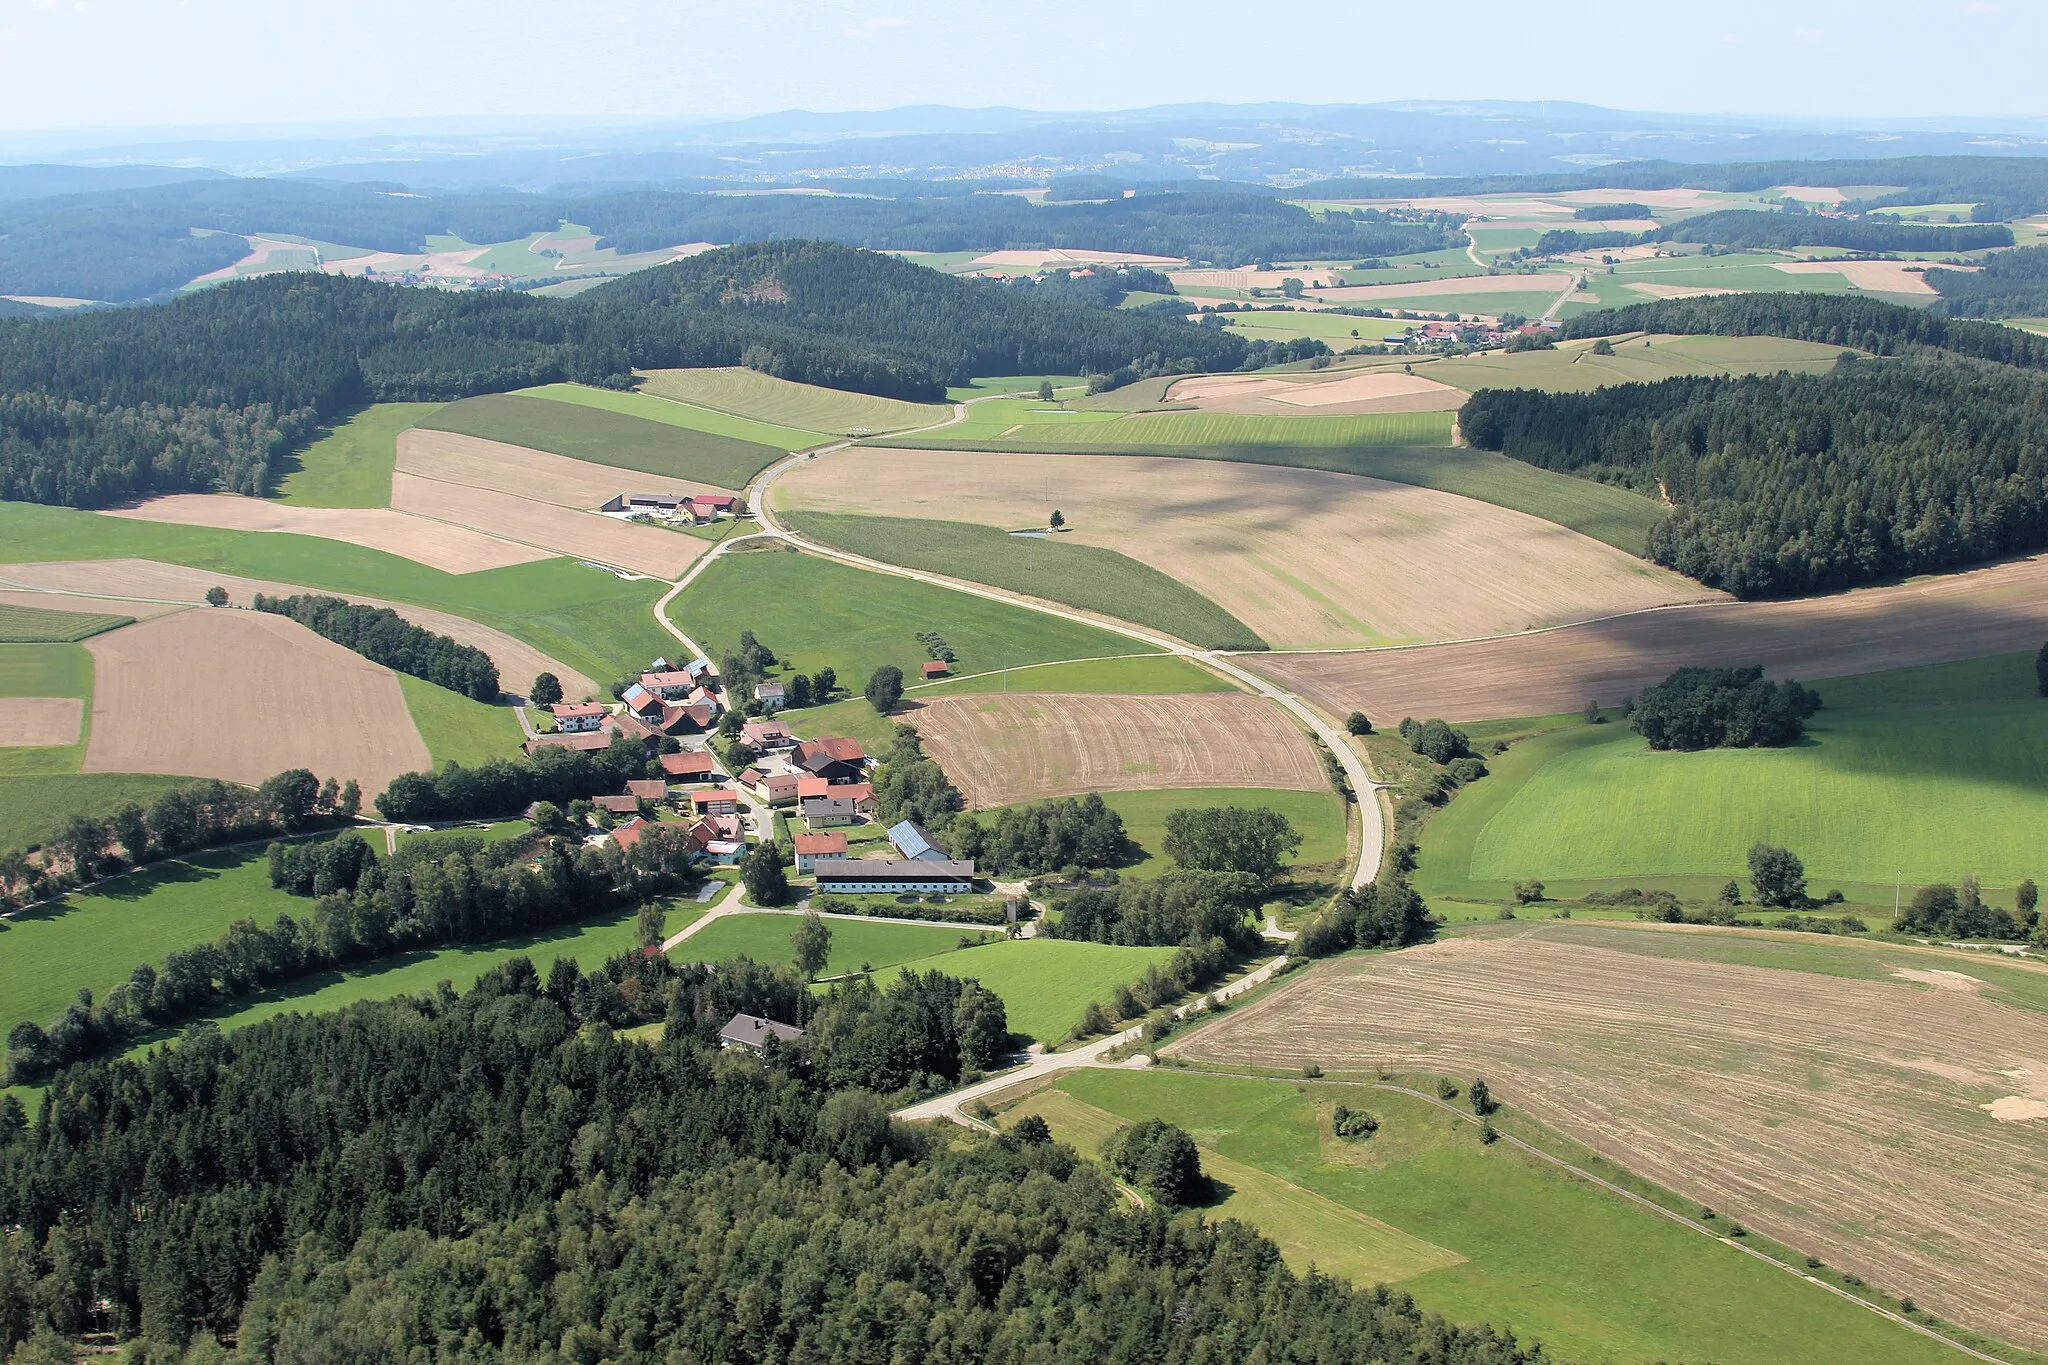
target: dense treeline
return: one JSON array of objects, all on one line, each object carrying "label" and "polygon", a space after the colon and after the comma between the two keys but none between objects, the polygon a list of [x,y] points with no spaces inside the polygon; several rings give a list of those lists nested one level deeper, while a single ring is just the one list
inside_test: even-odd
[{"label": "dense treeline", "polygon": [[946,827],[946,841],[954,857],[974,859],[980,872],[1033,875],[1073,867],[1113,867],[1126,860],[1131,848],[1122,819],[1096,792],[1080,797],[1066,797],[1004,808],[987,818],[961,814]]},{"label": "dense treeline", "polygon": [[290,444],[370,401],[449,400],[558,380],[625,386],[633,369],[743,364],[793,381],[926,400],[979,372],[1105,373],[1133,365],[1147,372],[1237,368],[1248,352],[1241,339],[1176,318],[1040,298],[993,283],[950,277],[892,258],[815,242],[783,241],[708,253],[566,299],[411,289],[292,273],[221,286],[157,307],[0,323],[0,498],[96,506],[151,493],[210,490],[267,491]]},{"label": "dense treeline", "polygon": [[607,750],[585,752],[543,746],[530,756],[495,759],[468,769],[450,760],[441,770],[398,774],[375,800],[375,808],[385,820],[404,823],[515,813],[538,801],[564,806],[576,800],[620,791],[627,780],[646,778],[649,766],[646,748],[641,742],[616,734]]},{"label": "dense treeline", "polygon": [[1676,670],[1663,682],[1643,690],[1630,713],[1630,726],[1656,750],[1694,751],[1717,747],[1782,747],[1795,743],[1804,734],[1804,721],[1822,706],[1820,695],[1792,680],[1775,684],[1764,679],[1761,665],[1741,668],[1686,667]]},{"label": "dense treeline", "polygon": [[1760,210],[1729,209],[1697,215],[1666,226],[1649,235],[1652,239],[1689,243],[1705,243],[1736,248],[1793,249],[1803,247],[1826,247],[1875,252],[1958,252],[2014,245],[2012,230],[2002,225],[1940,226],[1904,223],[1889,219],[1851,218]]},{"label": "dense treeline", "polygon": [[287,769],[251,789],[214,779],[197,780],[161,793],[147,807],[127,801],[105,817],[79,813],[68,816],[54,837],[39,848],[0,851],[0,906],[15,906],[44,900],[76,886],[157,859],[179,855],[214,846],[307,829],[329,821],[352,821],[361,805],[360,787],[353,778],[343,785],[330,778],[324,783],[307,769]]},{"label": "dense treeline", "polygon": [[1989,323],[1951,320],[1932,311],[1854,296],[1807,293],[1755,293],[1683,300],[1664,300],[1590,312],[1565,321],[1557,334],[1563,339],[1584,339],[1638,332],[1698,335],[1777,336],[1847,347],[1886,357],[1940,351],[2027,368],[2048,368],[2048,338]]},{"label": "dense treeline", "polygon": [[1983,259],[1980,270],[1966,271],[1929,268],[1926,281],[1942,295],[1939,310],[1952,317],[1995,318],[2048,316],[2048,247],[2036,246],[1991,254]]},{"label": "dense treeline", "polygon": [[1085,887],[1059,899],[1041,929],[1044,936],[1134,946],[1198,946],[1216,939],[1235,955],[1247,955],[1259,949],[1261,936],[1249,918],[1264,901],[1265,885],[1259,878],[1244,872],[1176,871],[1152,879],[1129,879],[1109,888]]},{"label": "dense treeline", "polygon": [[1680,378],[1565,395],[1523,390],[1480,390],[1461,411],[1461,427],[1472,444],[1538,465],[1667,495],[1677,509],[1650,531],[1646,552],[1654,561],[1744,597],[1794,594],[1963,565],[2048,544],[2048,385],[2041,377],[2004,367],[1932,360],[1844,364],[1831,374]]},{"label": "dense treeline", "polygon": [[1426,941],[1435,929],[1422,899],[1409,885],[1403,872],[1398,869],[1381,875],[1365,887],[1347,889],[1338,896],[1329,910],[1301,930],[1293,947],[1304,956],[1321,957],[1355,948],[1396,948]]},{"label": "dense treeline", "polygon": [[1601,250],[1632,245],[1640,240],[1637,235],[1624,231],[1585,231],[1573,229],[1553,229],[1544,232],[1527,254],[1535,256],[1549,256],[1587,250]]},{"label": "dense treeline", "polygon": [[1940,883],[1918,888],[1914,897],[1899,913],[1892,927],[1896,933],[1933,935],[1943,938],[2017,940],[2032,938],[2037,946],[2048,944],[2048,935],[2042,931],[2043,920],[2038,909],[2038,891],[2030,880],[2020,887],[2015,911],[1986,904],[1982,898],[1980,880],[1970,875],[1959,885]]},{"label": "dense treeline", "polygon": [[965,803],[938,763],[927,756],[914,729],[908,726],[896,725],[890,749],[882,755],[872,777],[878,819],[887,824],[909,819],[941,833]]},{"label": "dense treeline", "polygon": [[459,693],[479,702],[494,702],[499,694],[499,678],[495,664],[486,652],[410,623],[392,609],[351,603],[341,598],[310,593],[281,598],[257,593],[252,603],[255,610],[283,615],[377,663]]}]

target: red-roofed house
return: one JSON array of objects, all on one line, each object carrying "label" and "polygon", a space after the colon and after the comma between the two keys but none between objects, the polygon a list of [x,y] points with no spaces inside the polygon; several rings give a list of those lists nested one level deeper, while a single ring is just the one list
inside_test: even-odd
[{"label": "red-roofed house", "polygon": [[609,832],[609,836],[621,849],[630,850],[639,840],[644,831],[649,827],[649,822],[637,817],[621,824]]},{"label": "red-roofed house", "polygon": [[798,743],[785,722],[769,719],[752,719],[743,724],[740,736],[741,742],[760,750],[784,750],[794,746]]},{"label": "red-roofed house", "polygon": [[845,833],[834,831],[797,833],[793,837],[797,871],[801,874],[811,873],[816,862],[846,858],[848,847]]},{"label": "red-roofed house", "polygon": [[687,697],[696,684],[694,678],[686,671],[678,670],[642,673],[639,678],[640,685],[654,695],[664,700],[679,700]]},{"label": "red-roofed house", "polygon": [[591,799],[594,806],[614,814],[637,815],[639,808],[639,799],[629,794],[599,795]]},{"label": "red-roofed house", "polygon": [[861,780],[865,776],[866,752],[857,740],[843,737],[828,737],[804,742],[797,746],[792,761],[795,766],[813,775],[833,781],[852,782]]},{"label": "red-roofed house", "polygon": [[698,814],[717,815],[736,814],[739,808],[740,794],[727,788],[690,793],[691,809]]},{"label": "red-roofed house", "polygon": [[854,800],[857,809],[864,813],[870,811],[874,804],[874,796],[872,784],[867,782],[829,785],[825,793],[829,798]]},{"label": "red-roofed house", "polygon": [[565,733],[592,732],[600,729],[608,713],[602,704],[593,701],[570,704],[556,703],[548,708],[556,723],[558,732]]},{"label": "red-roofed house", "polygon": [[659,761],[663,774],[669,781],[684,782],[709,781],[715,776],[715,762],[712,754],[707,751],[686,751],[678,753],[661,755]]},{"label": "red-roofed house", "polygon": [[754,780],[747,784],[763,801],[772,806],[781,806],[795,803],[800,799],[799,780],[797,775],[789,773],[761,774],[756,770]]},{"label": "red-roofed house", "polygon": [[831,785],[828,780],[822,777],[798,775],[797,779],[796,794],[799,800],[825,797],[829,795]]},{"label": "red-roofed house", "polygon": [[659,803],[667,799],[667,783],[660,779],[638,779],[625,782],[626,793],[636,799]]}]

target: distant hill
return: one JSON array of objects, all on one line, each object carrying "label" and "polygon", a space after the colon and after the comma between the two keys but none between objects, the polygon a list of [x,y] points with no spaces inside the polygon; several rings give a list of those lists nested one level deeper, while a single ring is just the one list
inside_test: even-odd
[{"label": "distant hill", "polygon": [[141,165],[101,166],[76,166],[57,164],[0,166],[0,202],[32,199],[69,194],[142,188],[189,181],[220,180],[231,178],[224,172],[205,168]]}]

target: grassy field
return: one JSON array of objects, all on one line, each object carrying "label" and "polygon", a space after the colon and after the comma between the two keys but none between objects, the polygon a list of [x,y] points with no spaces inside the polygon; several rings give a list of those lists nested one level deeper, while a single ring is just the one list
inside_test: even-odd
[{"label": "grassy field", "polygon": [[[1047,939],[1000,940],[962,952],[947,953],[903,963],[899,970],[937,970],[956,977],[977,979],[1004,999],[1011,1032],[1049,1043],[1063,1039],[1077,1023],[1089,1002],[1106,1003],[1114,986],[1138,980],[1148,963],[1165,963],[1176,950],[1169,948],[1137,948]],[[877,974],[877,984],[885,984],[892,973]]]},{"label": "grassy field", "polygon": [[418,425],[524,446],[612,467],[670,476],[735,490],[743,488],[757,472],[786,453],[778,447],[571,402],[500,393],[451,403]]},{"label": "grassy field", "polygon": [[880,431],[896,430],[941,421],[950,414],[945,405],[911,402],[803,384],[740,368],[647,371],[642,378],[641,392],[754,421],[814,432],[840,433],[859,428]]},{"label": "grassy field", "polygon": [[[54,836],[68,818],[78,814],[105,817],[130,801],[146,806],[163,792],[198,779],[160,774],[84,773],[66,769],[0,762],[0,849],[17,848],[40,843]],[[61,750],[16,750],[23,755],[66,755],[73,770],[77,767],[76,748]]]},{"label": "grassy field", "polygon": [[74,643],[133,622],[135,618],[131,616],[74,612],[0,604],[0,644]]},{"label": "grassy field", "polygon": [[[93,809],[83,789],[73,795],[57,795],[65,783],[78,781],[90,730],[94,667],[91,654],[78,643],[0,644],[0,697],[78,697],[86,703],[76,743],[44,747],[0,747],[0,847],[10,847],[46,839],[70,814]],[[55,800],[46,813],[39,803],[53,795]]]},{"label": "grassy field", "polygon": [[1029,376],[999,376],[976,378],[967,384],[948,387],[946,396],[949,402],[965,402],[997,395],[1035,394],[1042,382],[1051,382],[1056,389],[1081,394],[1087,389],[1084,377],[1069,375],[1033,375]]},{"label": "grassy field", "polygon": [[264,850],[210,853],[121,877],[91,891],[69,895],[53,906],[0,923],[0,1001],[5,1001],[4,1028],[24,1019],[46,1022],[87,988],[97,996],[127,978],[132,968],[143,961],[157,962],[169,951],[212,940],[236,920],[252,917],[267,925],[281,913],[310,913],[312,902],[297,900],[270,887]]},{"label": "grassy field", "polygon": [[1123,875],[1150,879],[1179,866],[1163,852],[1167,814],[1178,809],[1232,806],[1269,809],[1283,814],[1303,837],[1301,847],[1288,864],[1299,868],[1340,865],[1347,852],[1347,807],[1334,791],[1315,792],[1275,789],[1191,788],[1166,790],[1103,792],[1103,800],[1122,817],[1128,837],[1142,849],[1141,860]]},{"label": "grassy field", "polygon": [[[867,968],[878,969],[939,956],[955,949],[962,931],[948,927],[879,923],[834,918],[827,922],[832,934],[831,952],[821,976],[838,976]],[[679,961],[723,962],[744,956],[761,963],[787,968],[792,965],[791,937],[801,922],[800,917],[784,914],[756,913],[726,915],[677,947],[672,956]]]},{"label": "grassy field", "polygon": [[1450,445],[1452,413],[1388,413],[1338,416],[1283,416],[1190,412],[1128,414],[1100,411],[1055,411],[1036,405],[1001,400],[974,406],[966,423],[930,434],[877,443],[941,449],[1056,451],[1115,453],[1187,454],[1191,448],[1287,446],[1358,447]]},{"label": "grassy field", "polygon": [[519,395],[570,403],[685,429],[776,448],[785,451],[805,449],[829,441],[829,434],[795,425],[783,425],[682,402],[666,396],[656,396],[650,391],[627,392],[562,383],[518,391]]},{"label": "grassy field", "polygon": [[1824,373],[1833,369],[1843,347],[1774,337],[1634,336],[1613,340],[1614,355],[1593,355],[1591,342],[1567,342],[1551,350],[1476,355],[1438,360],[1417,371],[1426,377],[1470,391],[1488,387],[1532,388],[1553,392],[1587,392],[1606,385],[1653,381],[1673,376],[1768,373],[1786,370],[1802,373]]},{"label": "grassy field", "polygon": [[716,656],[736,647],[741,631],[752,630],[765,645],[807,673],[830,664],[842,684],[859,691],[877,666],[894,663],[912,677],[929,655],[915,637],[919,631],[938,631],[958,654],[960,671],[974,671],[1056,660],[1143,652],[1143,647],[1125,637],[933,585],[847,566],[812,555],[766,550],[726,555],[704,571],[669,607],[671,619]]},{"label": "grassy field", "polygon": [[920,698],[976,693],[1019,691],[1132,695],[1238,691],[1234,684],[1181,657],[1155,654],[1043,665],[928,684],[914,684],[907,692]]},{"label": "grassy field", "polygon": [[1265,643],[1249,626],[1181,582],[1137,560],[1109,549],[1068,542],[1055,536],[1015,536],[997,528],[967,523],[790,510],[784,514],[792,527],[822,543],[868,558],[1001,588],[1137,624],[1207,648],[1259,648]]},{"label": "grassy field", "polygon": [[280,501],[305,506],[335,508],[378,508],[390,506],[397,435],[440,407],[434,403],[388,403],[373,405],[324,430],[310,445],[287,459],[291,466],[276,491]]},{"label": "grassy field", "polygon": [[2048,747],[2030,657],[2013,655],[1828,681],[1818,686],[1827,706],[1809,722],[1807,740],[1791,748],[1655,754],[1623,724],[1566,723],[1489,761],[1494,774],[1460,794],[1425,826],[1417,885],[1427,894],[1498,897],[1517,879],[1542,878],[1555,896],[1603,886],[1668,884],[1685,895],[1746,874],[1746,849],[1758,839],[1791,848],[1804,859],[1814,892],[1840,886],[1854,899],[1890,905],[1896,872],[1911,886],[1976,873],[1993,889],[2048,875],[2036,837],[2048,818]]},{"label": "grassy field", "polygon": [[[1459,1322],[1487,1321],[1542,1343],[1561,1358],[1607,1362],[1690,1358],[1745,1365],[1781,1362],[1935,1362],[1954,1358],[1947,1348],[1914,1336],[1820,1290],[1561,1173],[1506,1144],[1483,1145],[1473,1124],[1454,1123],[1427,1102],[1385,1089],[1156,1072],[1084,1071],[1061,1078],[1045,1113],[1056,1137],[1090,1149],[1109,1125],[1155,1116],[1183,1125],[1203,1148],[1204,1167],[1227,1188],[1210,1216],[1241,1217],[1275,1239],[1298,1270],[1311,1263],[1361,1282],[1394,1281],[1427,1309]],[[1373,1113],[1383,1127],[1363,1143],[1340,1140],[1329,1132],[1328,1110],[1338,1101]],[[1012,1112],[1030,1112],[1046,1102],[1033,1096]]]},{"label": "grassy field", "polygon": [[302,535],[198,528],[107,517],[56,507],[0,502],[0,563],[137,557],[444,609],[503,630],[595,678],[609,679],[673,649],[673,639],[657,625],[648,606],[665,590],[659,582],[626,581],[563,557],[463,575],[448,574],[400,557],[341,542]]},{"label": "grassy field", "polygon": [[449,761],[472,767],[494,757],[511,757],[517,753],[524,736],[511,707],[482,704],[441,686],[401,673],[397,676],[409,711],[428,748],[431,761],[437,769]]},{"label": "grassy field", "polygon": [[68,642],[0,644],[0,697],[91,697],[93,676],[91,655],[81,646]]}]

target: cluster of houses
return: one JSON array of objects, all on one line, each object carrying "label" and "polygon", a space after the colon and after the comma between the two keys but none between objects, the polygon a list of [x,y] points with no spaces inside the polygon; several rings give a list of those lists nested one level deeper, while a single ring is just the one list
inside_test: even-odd
[{"label": "cluster of houses", "polygon": [[619,733],[653,745],[663,737],[702,734],[714,728],[723,709],[718,680],[708,659],[700,657],[678,666],[657,658],[622,694],[618,711],[596,701],[558,703],[548,708],[556,726],[553,733],[536,735],[524,746],[529,755],[547,746],[591,751],[605,749]]},{"label": "cluster of houses", "polygon": [[744,515],[745,505],[736,495],[699,493],[689,494],[621,493],[602,504],[599,510],[603,513],[628,519],[646,517],[692,525],[703,525],[722,518]]}]

